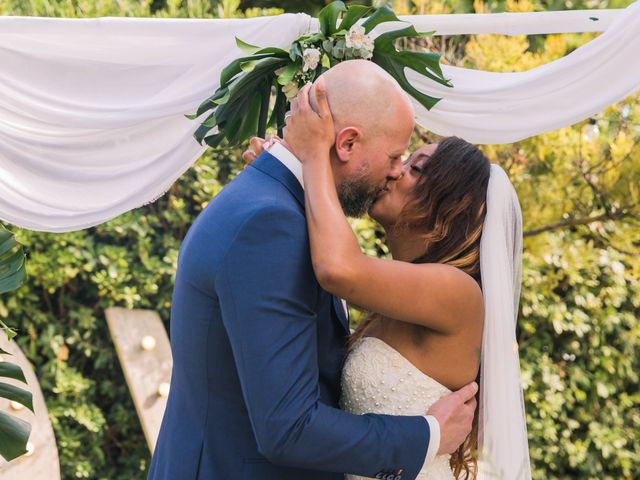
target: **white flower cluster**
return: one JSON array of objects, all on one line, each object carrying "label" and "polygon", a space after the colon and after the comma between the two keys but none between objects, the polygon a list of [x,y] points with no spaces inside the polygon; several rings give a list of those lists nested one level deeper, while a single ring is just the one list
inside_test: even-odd
[{"label": "white flower cluster", "polygon": [[345,42],[346,48],[351,48],[355,51],[359,51],[361,58],[368,59],[373,56],[374,42],[370,35],[366,34],[364,26],[358,25],[353,25],[349,30],[345,38],[346,44]]},{"label": "white flower cluster", "polygon": [[[324,59],[328,62],[341,61],[359,58],[368,60],[372,58],[374,49],[374,42],[370,35],[365,33],[365,28],[360,25],[353,25],[346,34],[330,37],[324,40],[320,46],[317,39],[304,36],[299,39],[299,47],[302,51],[303,69],[298,71],[292,76],[286,79],[282,91],[290,102],[298,95],[300,85],[315,79],[315,71],[323,60],[323,55],[329,55]],[[275,72],[279,77],[285,71],[284,67]]]},{"label": "white flower cluster", "polygon": [[319,49],[315,48],[308,48],[303,51],[303,59],[304,63],[303,68],[303,72],[307,72],[309,70],[315,70],[319,63],[321,57],[321,53]]}]

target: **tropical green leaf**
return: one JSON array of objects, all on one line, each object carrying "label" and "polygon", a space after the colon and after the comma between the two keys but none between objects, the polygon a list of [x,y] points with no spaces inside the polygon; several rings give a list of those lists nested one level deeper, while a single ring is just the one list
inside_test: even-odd
[{"label": "tropical green leaf", "polygon": [[188,118],[193,117],[197,118],[198,117],[208,110],[216,107],[215,100],[221,98],[226,94],[227,90],[226,88],[219,88],[213,95],[205,100],[201,104],[198,108],[196,113],[193,115],[189,115]]},{"label": "tropical green leaf", "polygon": [[362,25],[365,29],[365,33],[368,33],[379,24],[389,22],[402,22],[389,7],[381,7],[374,12]]},{"label": "tropical green leaf", "polygon": [[0,256],[3,255],[12,249],[17,245],[17,241],[15,239],[14,235],[9,231],[3,228],[0,228]]},{"label": "tropical green leaf", "polygon": [[387,32],[377,37],[375,41],[374,53],[389,56],[391,60],[395,60],[423,75],[425,75],[446,86],[451,86],[450,82],[444,78],[440,64],[440,55],[435,53],[425,52],[398,51],[395,47],[394,43],[398,38],[409,37],[419,37],[423,35],[418,33],[413,26],[409,26],[402,29]]},{"label": "tropical green leaf", "polygon": [[254,54],[257,55],[264,55],[277,57],[282,58],[288,56],[289,52],[280,48],[274,47],[266,47],[259,50]]},{"label": "tropical green leaf", "polygon": [[19,366],[15,364],[5,361],[0,361],[0,377],[11,378],[20,382],[27,383],[24,374]]},{"label": "tropical green leaf", "polygon": [[[206,135],[211,129],[215,127],[216,126],[210,126],[203,123],[196,130],[193,135],[196,140],[201,144],[204,139]],[[209,118],[215,118],[215,117],[214,113],[212,113]]]},{"label": "tropical green leaf", "polygon": [[13,401],[15,401],[23,405],[33,412],[33,400],[31,392],[29,392],[19,387],[0,382],[0,397]]},{"label": "tropical green leaf", "polygon": [[225,89],[220,90],[225,93],[224,94],[223,96],[212,101],[217,105],[223,105],[227,103],[230,97],[230,90],[225,88]]},{"label": "tropical green leaf", "polygon": [[217,120],[214,114],[212,113],[202,124],[203,126],[211,128],[215,127],[217,124]]},{"label": "tropical green leaf", "polygon": [[286,96],[282,90],[276,86],[277,92],[276,99],[271,116],[268,123],[268,127],[273,127],[277,130],[279,135],[282,136],[282,130],[285,126],[284,121],[284,116],[286,112],[287,101]]},{"label": "tropical green leaf", "polygon": [[328,37],[337,31],[337,22],[341,13],[346,11],[347,9],[345,5],[342,1],[334,1],[323,8],[320,12],[318,17],[319,19],[321,32]]},{"label": "tropical green leaf", "polygon": [[272,81],[270,79],[266,79],[263,85],[260,93],[261,101],[259,113],[258,117],[257,134],[259,137],[264,138],[266,133],[267,126],[269,113],[269,107],[272,95],[271,92]]},{"label": "tropical green leaf", "polygon": [[298,42],[294,42],[291,47],[290,49],[289,56],[291,60],[291,61],[295,62],[299,59],[302,59],[303,57],[302,51]]},{"label": "tropical green leaf", "polygon": [[257,133],[258,129],[258,123],[261,103],[262,104],[260,92],[257,92],[252,95],[248,110],[244,116],[239,130],[237,139],[241,141]]},{"label": "tropical green leaf", "polygon": [[5,276],[1,273],[2,278],[0,280],[0,293],[6,293],[15,290],[21,286],[26,278],[26,272],[25,268],[24,258],[21,258],[20,261],[21,265],[19,270],[9,275]]},{"label": "tropical green leaf", "polygon": [[336,33],[340,34],[342,30],[343,31],[347,31],[362,18],[369,14],[374,8],[368,6],[362,5],[351,5],[344,14],[341,22]]},{"label": "tropical green leaf", "polygon": [[5,293],[16,289],[23,284],[26,277],[25,258],[24,253],[20,250],[19,250],[10,255],[0,258],[0,293]]},{"label": "tropical green leaf", "polygon": [[224,139],[224,134],[220,133],[216,133],[218,134],[211,135],[204,138],[205,143],[209,146],[213,148],[217,148],[222,142]]},{"label": "tropical green leaf", "polygon": [[257,55],[281,55],[288,53],[284,50],[276,47],[260,47],[249,44],[236,37],[236,43],[239,48],[246,54],[250,56]]},{"label": "tropical green leaf", "polygon": [[16,289],[23,283],[26,276],[26,272],[25,257],[23,249],[16,241],[12,233],[0,225],[0,249],[3,253],[0,253],[0,293],[5,293]]},{"label": "tropical green leaf", "polygon": [[452,86],[449,80],[445,79],[440,64],[440,55],[432,53],[422,52],[398,51],[394,44],[395,40],[402,37],[414,37],[421,36],[412,25],[402,29],[384,33],[376,38],[372,61],[382,67],[397,80],[401,87],[428,109],[432,108],[440,99],[425,94],[416,89],[408,80],[405,73],[405,68],[409,68],[445,86]]},{"label": "tropical green leaf", "polygon": [[213,124],[213,120],[202,125],[195,131],[194,136],[199,143],[205,142],[211,146],[218,146],[225,137],[231,145],[235,145],[258,133],[261,118],[264,126],[268,117],[268,111],[260,116],[261,106],[266,101],[261,99],[270,95],[271,84],[275,76],[275,71],[287,65],[289,61],[287,56],[269,56],[256,60],[252,70],[234,77],[226,87],[228,91],[228,98],[221,98],[224,102],[214,107],[213,115],[218,129],[217,134],[206,136]]},{"label": "tropical green leaf", "polygon": [[224,128],[220,126],[220,130],[224,133],[229,144],[234,145],[239,143],[240,135],[244,121],[246,120],[246,115],[248,108],[250,108],[249,102],[246,100],[251,98],[247,96],[242,103],[246,103],[242,109],[236,109],[242,111],[244,115],[234,115],[229,117],[224,122]]},{"label": "tropical green leaf", "polygon": [[235,36],[236,44],[244,53],[248,55],[252,55],[259,51],[262,47],[255,46],[247,43]]},{"label": "tropical green leaf", "polygon": [[264,58],[275,57],[271,54],[266,53],[262,54],[257,54],[249,56],[241,57],[235,60],[228,65],[222,70],[220,80],[220,88],[226,87],[229,82],[235,79],[236,76],[243,73],[242,68],[242,64],[248,61],[252,61],[259,60]]},{"label": "tropical green leaf", "polygon": [[326,39],[325,35],[321,32],[315,32],[311,33],[308,33],[303,35],[299,37],[296,43],[315,44],[316,42],[320,42],[325,39]]},{"label": "tropical green leaf", "polygon": [[31,426],[28,422],[10,415],[4,412],[0,412],[0,454],[6,461],[10,461],[26,453],[26,447],[31,431]]},{"label": "tropical green leaf", "polygon": [[241,70],[245,73],[250,73],[255,67],[258,61],[254,60],[250,60],[240,64],[240,66]]},{"label": "tropical green leaf", "polygon": [[300,65],[296,63],[291,63],[285,67],[283,72],[277,77],[278,84],[284,86],[291,82],[296,73],[300,70]]}]

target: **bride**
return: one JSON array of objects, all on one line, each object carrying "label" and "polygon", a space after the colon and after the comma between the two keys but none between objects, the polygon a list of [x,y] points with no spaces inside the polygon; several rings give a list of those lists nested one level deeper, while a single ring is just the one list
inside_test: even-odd
[{"label": "bride", "polygon": [[[470,478],[530,479],[530,471],[515,330],[520,281],[521,221],[518,200],[504,171],[487,160],[480,150],[460,138],[450,137],[437,144],[422,146],[407,159],[401,179],[390,183],[373,204],[368,213],[384,228],[393,261],[364,256],[340,206],[328,154],[336,136],[323,81],[315,83],[315,112],[310,105],[310,86],[305,86],[291,106],[284,141],[303,164],[306,210],[313,266],[322,288],[371,313],[352,335],[342,377],[342,408],[357,414],[376,413],[399,415],[420,415],[441,397],[479,378],[480,398],[471,434],[453,455],[439,455],[416,478],[438,480]],[[362,477],[346,476],[351,480]]]}]

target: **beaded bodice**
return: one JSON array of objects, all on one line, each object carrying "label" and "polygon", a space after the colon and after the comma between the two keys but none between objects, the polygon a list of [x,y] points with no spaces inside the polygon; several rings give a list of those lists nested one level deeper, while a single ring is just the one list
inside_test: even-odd
[{"label": "beaded bodice", "polygon": [[[355,414],[375,413],[397,415],[425,415],[427,411],[437,400],[451,391],[421,371],[396,350],[385,342],[375,337],[363,337],[357,341],[346,360],[342,375],[342,389],[341,408]],[[416,478],[422,480],[455,480],[449,464],[450,455],[438,455]],[[365,477],[347,475],[348,480],[359,480]]]}]

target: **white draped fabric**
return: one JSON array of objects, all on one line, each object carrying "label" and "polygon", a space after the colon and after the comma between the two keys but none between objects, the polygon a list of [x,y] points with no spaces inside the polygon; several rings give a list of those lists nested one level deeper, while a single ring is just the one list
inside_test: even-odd
[{"label": "white draped fabric", "polygon": [[192,136],[199,123],[182,116],[191,112],[217,88],[222,68],[241,54],[235,43],[234,35],[250,43],[286,47],[308,28],[309,18],[302,15],[284,15],[246,20],[198,20],[126,18],[73,19],[0,17],[0,192],[0,219],[34,230],[58,232],[77,230],[96,225],[153,200],[164,193],[176,179],[200,157],[205,149]]},{"label": "white draped fabric", "polygon": [[640,2],[636,2],[614,21],[602,35],[564,57],[526,72],[508,73],[489,72],[448,66],[443,67],[444,75],[451,80],[454,88],[443,87],[412,71],[408,72],[407,77],[418,89],[443,100],[430,112],[416,104],[417,121],[420,125],[441,135],[457,135],[471,142],[487,144],[509,143],[576,123],[593,115],[610,105],[622,100],[640,89]]},{"label": "white draped fabric", "polygon": [[[96,225],[158,198],[206,150],[191,137],[199,123],[184,118],[218,87],[220,69],[243,53],[235,46],[234,35],[254,45],[286,47],[301,34],[316,26],[318,21],[303,14],[251,19],[171,19],[125,18],[71,19],[32,17],[0,17],[0,219],[29,229],[54,232],[73,231]],[[454,89],[440,87],[409,71],[409,78],[424,91],[445,98],[430,112],[417,105],[417,122],[440,135],[455,134],[477,143],[506,143],[575,123],[640,89],[640,62],[636,61],[640,45],[640,1],[622,11],[589,13],[606,33],[562,59],[524,73],[497,73],[445,67],[445,74],[453,80]],[[541,33],[539,13],[476,16],[442,16],[439,26],[443,32],[456,33],[457,17],[472,31],[502,33]],[[580,15],[565,15],[568,30],[594,30],[595,21]],[[416,22],[420,30],[429,30],[429,15],[404,18]],[[561,28],[547,16],[549,31],[557,31]]]}]

